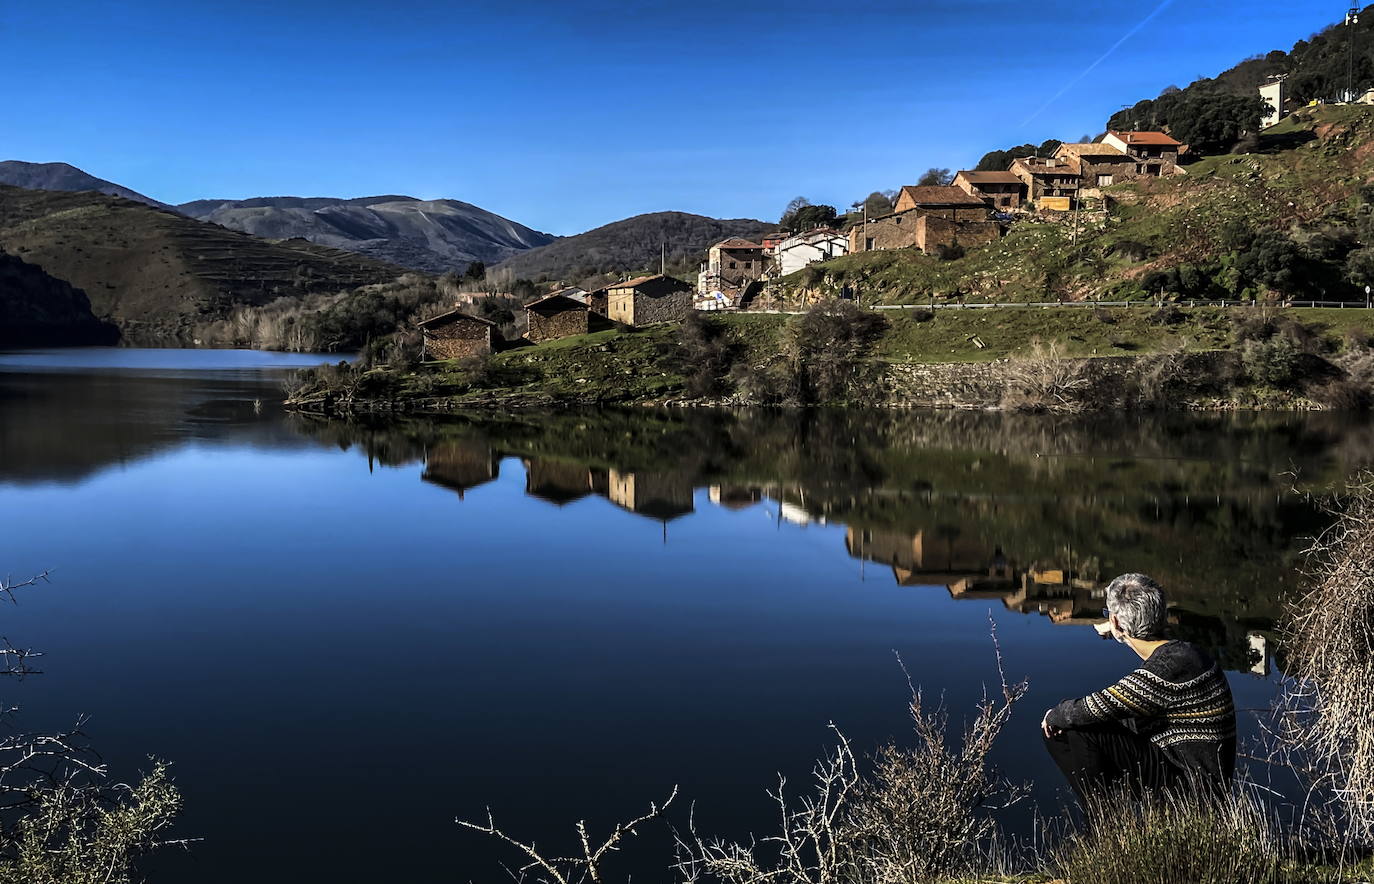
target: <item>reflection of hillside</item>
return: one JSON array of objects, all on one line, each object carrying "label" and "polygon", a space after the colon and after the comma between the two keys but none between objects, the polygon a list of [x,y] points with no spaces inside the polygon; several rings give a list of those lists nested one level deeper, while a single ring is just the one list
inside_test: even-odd
[{"label": "reflection of hillside", "polygon": [[400,451],[417,439],[430,453],[429,475],[439,446],[461,440],[487,447],[492,457],[517,456],[526,464],[526,489],[532,496],[558,505],[596,494],[630,511],[665,521],[693,513],[693,489],[706,486],[713,504],[740,509],[770,498],[781,520],[844,524],[850,555],[889,565],[899,585],[944,585],[955,599],[998,599],[1010,609],[1068,624],[1092,621],[1101,609],[1101,585],[1114,574],[1134,569],[1154,574],[1169,587],[1180,632],[1216,647],[1233,668],[1246,668],[1250,634],[1272,627],[1282,595],[1293,579],[1302,538],[1320,530],[1325,518],[1308,499],[1289,490],[1294,470],[1308,489],[1323,487],[1357,465],[1374,463],[1374,434],[1365,422],[1334,415],[1140,415],[1095,419],[967,413],[764,412],[634,411],[462,416],[453,420],[345,425],[367,451]]},{"label": "reflection of hillside", "polygon": [[188,442],[218,445],[246,444],[267,448],[300,448],[308,443],[284,425],[277,401],[281,396],[276,380],[252,373],[187,372],[144,375],[121,372],[67,372],[32,374],[0,371],[0,482],[77,481],[111,466],[128,464]]}]

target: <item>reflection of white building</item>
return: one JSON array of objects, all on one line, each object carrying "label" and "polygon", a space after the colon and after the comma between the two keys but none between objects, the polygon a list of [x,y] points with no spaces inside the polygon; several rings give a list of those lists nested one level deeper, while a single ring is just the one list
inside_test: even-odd
[{"label": "reflection of white building", "polygon": [[1249,632],[1246,637],[1250,656],[1255,662],[1251,665],[1250,672],[1261,677],[1268,677],[1270,669],[1270,658],[1267,646],[1267,637],[1257,632]]},{"label": "reflection of white building", "polygon": [[813,518],[803,507],[787,502],[780,502],[779,513],[781,519],[795,525],[805,526],[813,522],[823,525],[826,523],[824,518]]},{"label": "reflection of white building", "polygon": [[827,260],[848,254],[848,237],[833,229],[821,228],[792,236],[779,243],[775,249],[780,275],[786,275],[801,269],[812,263]]}]

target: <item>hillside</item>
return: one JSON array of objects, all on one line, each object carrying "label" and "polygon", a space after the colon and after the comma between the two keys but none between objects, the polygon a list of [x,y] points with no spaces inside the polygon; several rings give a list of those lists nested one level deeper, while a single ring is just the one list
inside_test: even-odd
[{"label": "hillside", "polygon": [[85,293],[46,273],[40,268],[0,251],[0,347],[79,345],[106,345],[116,343],[120,335],[115,327],[95,318]]},{"label": "hillside", "polygon": [[570,283],[598,282],[617,274],[658,269],[665,245],[669,271],[694,275],[708,246],[730,237],[755,237],[776,229],[776,225],[750,219],[719,219],[679,212],[662,212],[641,215],[615,222],[577,235],[564,238],[504,261],[497,268],[515,277],[536,280],[561,280]]},{"label": "hillside", "polygon": [[125,187],[96,177],[66,163],[35,163],[12,160],[0,162],[0,184],[28,189],[58,191],[90,191],[116,196],[157,207],[168,208],[165,204]]},{"label": "hillside", "polygon": [[846,286],[865,302],[906,303],[960,299],[990,301],[1121,299],[1281,298],[1364,301],[1363,285],[1374,283],[1374,158],[1374,108],[1328,106],[1302,110],[1259,138],[1255,153],[1214,155],[1189,166],[1187,175],[1125,182],[1107,190],[1110,207],[1102,212],[1084,212],[1075,243],[1072,217],[1060,221],[1031,220],[1014,223],[1003,240],[969,250],[961,259],[941,261],[910,249],[859,253],[809,267],[783,280],[778,294],[789,300],[837,293]]},{"label": "hillside", "polygon": [[401,269],[361,256],[300,241],[273,243],[129,200],[91,192],[42,191],[0,186],[0,247],[85,292],[95,316],[117,323],[127,343],[193,343],[199,325],[229,316],[237,308],[317,292],[329,292],[395,279]]},{"label": "hillside", "polygon": [[175,207],[186,215],[269,240],[299,238],[321,245],[362,254],[403,267],[429,272],[462,271],[474,260],[489,264],[555,241],[555,237],[531,229],[473,205],[455,200],[420,200],[406,196],[389,195],[354,199],[276,197],[236,201],[198,200]]}]

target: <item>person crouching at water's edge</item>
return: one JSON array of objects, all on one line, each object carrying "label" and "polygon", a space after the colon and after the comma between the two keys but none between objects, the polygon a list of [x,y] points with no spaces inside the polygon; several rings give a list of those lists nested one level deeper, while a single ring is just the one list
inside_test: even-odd
[{"label": "person crouching at water's edge", "polygon": [[1142,658],[1143,664],[1114,684],[1080,699],[1065,700],[1046,712],[1041,722],[1046,746],[1085,810],[1093,797],[1125,787],[1135,796],[1188,786],[1225,791],[1235,771],[1236,727],[1233,699],[1224,672],[1205,651],[1189,643],[1165,638],[1166,606],[1163,589],[1148,576],[1132,573],[1117,577],[1107,586],[1105,614],[1111,635]]}]

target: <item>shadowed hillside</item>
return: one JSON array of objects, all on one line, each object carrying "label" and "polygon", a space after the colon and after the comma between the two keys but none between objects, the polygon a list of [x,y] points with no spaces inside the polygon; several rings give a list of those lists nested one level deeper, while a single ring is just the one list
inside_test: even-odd
[{"label": "shadowed hillside", "polygon": [[678,212],[662,212],[641,215],[606,225],[578,235],[567,237],[507,260],[497,268],[519,278],[595,283],[599,278],[645,270],[657,272],[665,245],[669,272],[694,274],[708,246],[730,237],[755,237],[776,229],[776,225],[750,219],[718,219]]},{"label": "shadowed hillside", "polygon": [[240,201],[199,200],[176,207],[189,216],[269,239],[302,238],[318,244],[360,253],[403,267],[435,273],[465,269],[472,262],[494,263],[556,239],[473,205],[455,200],[420,200],[406,196],[388,195],[353,199],[280,197],[258,198]]},{"label": "shadowed hillside", "polygon": [[11,255],[0,252],[0,347],[72,345],[108,345],[118,341],[118,330],[111,324],[99,321],[92,313],[89,301],[84,292]]},{"label": "shadowed hillside", "polygon": [[238,306],[266,304],[279,298],[334,291],[391,280],[401,272],[398,268],[361,256],[300,241],[273,243],[121,198],[96,193],[40,191],[0,186],[0,247],[85,291],[96,316],[117,323],[127,343],[193,343],[198,325],[226,317]]}]

